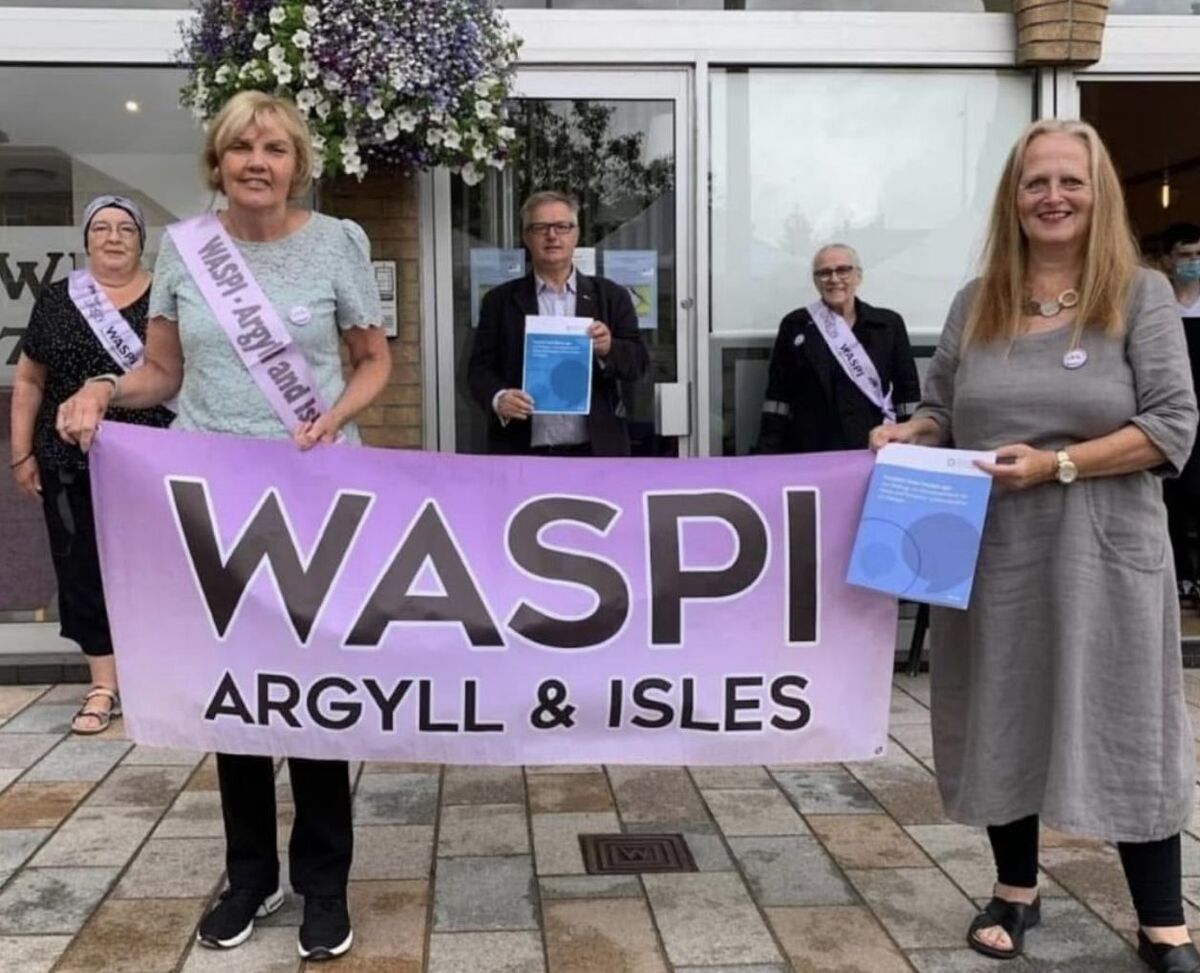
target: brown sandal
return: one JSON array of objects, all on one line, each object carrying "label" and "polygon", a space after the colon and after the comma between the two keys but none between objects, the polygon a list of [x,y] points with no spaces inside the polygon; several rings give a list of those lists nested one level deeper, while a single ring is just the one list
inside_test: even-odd
[{"label": "brown sandal", "polygon": [[[120,699],[116,691],[107,687],[96,685],[85,696],[81,707],[72,718],[71,731],[77,735],[93,735],[103,732],[110,724],[112,719],[122,715]],[[91,699],[98,697],[107,698],[110,702],[109,709],[101,711],[88,709],[87,705]],[[79,723],[81,719],[96,720],[95,726],[83,726]]]}]

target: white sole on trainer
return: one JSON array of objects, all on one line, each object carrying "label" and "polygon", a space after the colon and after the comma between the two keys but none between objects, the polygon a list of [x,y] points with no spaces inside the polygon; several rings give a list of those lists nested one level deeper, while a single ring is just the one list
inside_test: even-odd
[{"label": "white sole on trainer", "polygon": [[[253,918],[245,928],[233,937],[225,940],[204,939],[197,930],[197,941],[200,945],[212,949],[231,949],[241,945],[252,936],[254,925]],[[278,888],[266,898],[255,912],[255,918],[265,918],[279,909],[284,903],[284,893]]]},{"label": "white sole on trainer", "polygon": [[352,929],[343,942],[332,948],[322,948],[308,951],[298,942],[298,951],[301,958],[317,961],[337,958],[349,951],[352,945],[354,935]]}]

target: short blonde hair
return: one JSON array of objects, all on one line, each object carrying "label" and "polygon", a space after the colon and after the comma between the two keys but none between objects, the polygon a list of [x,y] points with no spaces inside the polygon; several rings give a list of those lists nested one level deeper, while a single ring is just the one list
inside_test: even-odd
[{"label": "short blonde hair", "polygon": [[1009,155],[994,197],[981,267],[980,283],[968,314],[963,343],[977,340],[984,343],[998,339],[1012,340],[1018,334],[1026,292],[1025,283],[1028,242],[1020,224],[1017,202],[1025,154],[1032,141],[1047,134],[1066,134],[1079,139],[1088,151],[1093,204],[1081,280],[1074,338],[1077,342],[1083,328],[1096,328],[1112,339],[1123,334],[1126,298],[1138,263],[1138,248],[1131,231],[1121,184],[1111,157],[1094,127],[1082,121],[1045,119],[1029,125],[1019,137]]},{"label": "short blonde hair", "polygon": [[206,185],[214,192],[222,191],[220,160],[232,144],[252,124],[256,124],[269,117],[288,134],[296,154],[296,166],[289,192],[289,198],[295,198],[307,193],[314,176],[314,155],[310,132],[304,119],[292,101],[258,91],[242,91],[230,98],[211,121],[208,127],[202,159],[202,168]]}]

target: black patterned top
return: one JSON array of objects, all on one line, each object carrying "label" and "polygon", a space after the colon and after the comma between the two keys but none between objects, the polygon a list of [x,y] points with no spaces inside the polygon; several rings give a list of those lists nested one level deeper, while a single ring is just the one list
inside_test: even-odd
[{"label": "black patterned top", "polygon": [[[35,304],[20,350],[33,361],[46,367],[46,374],[42,401],[35,423],[33,446],[39,466],[43,469],[83,470],[87,468],[87,457],[76,447],[60,439],[54,426],[60,404],[77,391],[86,379],[106,373],[121,374],[121,369],[108,354],[70,298],[66,279],[44,287]],[[173,417],[171,411],[159,407],[145,410],[113,408],[106,414],[108,420],[163,427],[169,425]],[[120,311],[140,339],[145,341],[149,292],[147,287],[146,293]]]}]

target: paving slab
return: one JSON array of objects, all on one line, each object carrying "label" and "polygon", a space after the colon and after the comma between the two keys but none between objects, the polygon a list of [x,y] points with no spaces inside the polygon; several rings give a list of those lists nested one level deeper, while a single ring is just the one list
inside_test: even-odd
[{"label": "paving slab", "polygon": [[74,868],[25,868],[16,875],[0,893],[0,935],[37,934],[74,934],[83,926],[118,874],[117,868]]},{"label": "paving slab", "polygon": [[[6,721],[10,720],[23,709],[32,704],[46,693],[49,687],[45,685],[2,685],[0,689],[0,721]],[[82,692],[78,695],[82,699]]]},{"label": "paving slab", "polygon": [[370,881],[349,883],[348,903],[352,916],[355,934],[354,949],[335,964],[339,973],[422,973],[425,945],[425,932],[428,887],[426,881]]},{"label": "paving slab", "polygon": [[517,804],[525,802],[525,779],[520,767],[485,767],[464,765],[445,767],[441,799],[443,805],[460,804]]},{"label": "paving slab", "polygon": [[676,965],[715,965],[735,963],[778,963],[782,958],[743,882],[733,873],[686,873],[682,874],[645,874],[642,879],[669,961]]},{"label": "paving slab", "polygon": [[25,828],[23,829],[10,829],[0,832],[0,885],[13,872],[24,864],[52,831],[48,828]]},{"label": "paving slab", "polygon": [[19,936],[0,936],[0,970],[13,971],[13,973],[49,973],[72,939],[69,935],[21,935]]},{"label": "paving slab", "polygon": [[748,837],[730,838],[729,844],[742,870],[754,900],[761,906],[850,905],[859,904],[859,897],[818,841],[812,837]]},{"label": "paving slab", "polygon": [[[79,865],[124,867],[147,837],[162,809],[153,807],[90,807],[82,806],[58,829],[37,854],[30,864],[36,867],[74,866]],[[0,833],[0,842],[6,840]]]},{"label": "paving slab", "polygon": [[297,934],[295,929],[280,927],[268,927],[256,921],[254,933],[249,940],[234,950],[217,950],[205,948],[194,943],[190,947],[180,973],[298,973],[301,963],[297,950]]},{"label": "paving slab", "polygon": [[158,806],[164,808],[171,804],[188,776],[188,769],[181,767],[133,767],[117,766],[88,799],[89,806]]},{"label": "paving slab", "polygon": [[444,859],[438,862],[434,899],[434,932],[484,931],[538,929],[535,907],[535,892],[532,862],[528,856]]},{"label": "paving slab", "polygon": [[151,746],[138,744],[128,753],[123,762],[127,766],[180,766],[193,768],[205,758],[205,754],[201,751]]},{"label": "paving slab", "polygon": [[989,841],[985,831],[960,825],[912,825],[904,829],[937,865],[972,899],[990,898],[996,881],[996,869]]},{"label": "paving slab", "polygon": [[83,737],[67,737],[26,772],[24,781],[98,781],[105,777],[127,752],[130,745],[124,741],[99,740]]},{"label": "paving slab", "polygon": [[636,875],[579,875],[577,876],[553,876],[539,879],[539,888],[542,902],[567,899],[616,898],[643,898],[643,893],[641,883]]},{"label": "paving slab", "polygon": [[[996,973],[997,961],[966,948],[960,949],[918,950],[909,951],[907,955],[908,960],[919,973]],[[1023,956],[1004,962],[1004,973],[1030,973],[1035,967]]]},{"label": "paving slab", "polygon": [[1079,903],[1068,899],[1043,900],[1043,917],[1041,925],[1026,934],[1025,953],[1034,970],[1059,973],[1143,973],[1147,970],[1133,951],[1120,937]]},{"label": "paving slab", "polygon": [[709,815],[705,805],[691,778],[682,767],[609,766],[608,771],[622,821],[628,823],[670,821],[709,821]]},{"label": "paving slab", "polygon": [[945,817],[934,777],[920,762],[905,752],[893,748],[886,756],[878,760],[850,765],[849,769],[870,791],[875,800],[901,825],[950,823]]},{"label": "paving slab", "polygon": [[194,933],[205,903],[198,899],[156,899],[122,900],[109,899],[102,904],[64,955],[55,973],[168,973],[172,973],[194,940]]},{"label": "paving slab", "polygon": [[919,847],[893,819],[885,815],[810,815],[807,819],[811,828],[842,868],[878,868],[927,867],[932,864]]},{"label": "paving slab", "polygon": [[939,869],[931,868],[896,868],[848,871],[848,877],[859,893],[899,946],[906,949],[928,947],[956,947],[963,943],[966,929],[979,910]]},{"label": "paving slab", "polygon": [[380,774],[361,777],[354,795],[354,815],[357,824],[389,824],[432,825],[435,821],[437,812],[438,776],[430,774]]},{"label": "paving slab", "polygon": [[225,843],[223,838],[152,838],[143,846],[112,894],[111,898],[208,898],[214,893],[225,869]]},{"label": "paving slab", "polygon": [[809,833],[809,829],[782,792],[775,788],[765,789],[724,789],[701,792],[722,832],[728,837],[762,835],[803,835]]},{"label": "paving slab", "polygon": [[434,933],[430,939],[428,973],[546,973],[541,936],[538,932],[486,932],[443,934]]},{"label": "paving slab", "polygon": [[775,770],[772,775],[781,789],[801,814],[850,814],[854,813],[877,814],[882,813],[882,809],[863,785],[844,769],[838,766],[822,765],[801,770]]},{"label": "paving slab", "polygon": [[585,874],[586,870],[579,842],[579,834],[612,834],[621,832],[620,824],[614,812],[600,813],[534,814],[531,819],[537,875]]},{"label": "paving slab", "polygon": [[425,825],[366,825],[354,827],[355,850],[350,875],[352,880],[386,880],[425,879],[429,876],[433,851],[434,827]]},{"label": "paving slab", "polygon": [[13,734],[0,734],[0,769],[11,769],[24,770],[31,766],[54,747],[63,737],[58,733],[15,733]]},{"label": "paving slab", "polygon": [[626,825],[625,833],[647,833],[678,834],[682,836],[699,872],[734,871],[736,866],[725,841],[714,824],[702,822],[653,822],[640,824]]},{"label": "paving slab", "polygon": [[800,908],[770,908],[766,913],[770,924],[797,973],[911,973],[911,968],[884,929],[865,907],[858,906]]},{"label": "paving slab", "polygon": [[505,856],[528,854],[530,850],[526,812],[524,805],[459,805],[442,808],[438,835],[438,857],[488,856],[497,855]]},{"label": "paving slab", "polygon": [[70,731],[72,718],[79,708],[79,703],[44,703],[38,702],[24,708],[18,713],[5,721],[0,728],[0,734],[16,733],[53,734],[63,735]]},{"label": "paving slab", "polygon": [[76,807],[93,786],[88,782],[31,782],[17,781],[0,794],[0,838],[3,831],[8,829],[53,828],[62,822]]},{"label": "paving slab", "polygon": [[736,789],[760,788],[767,789],[774,788],[775,783],[764,766],[694,766],[688,768],[696,786],[703,791],[731,788]]},{"label": "paving slab", "polygon": [[662,956],[651,917],[644,901],[637,899],[558,901],[546,903],[543,909],[546,950],[549,973],[611,973],[618,970],[622,973],[668,973],[669,969]]},{"label": "paving slab", "polygon": [[573,812],[602,812],[614,810],[614,804],[605,773],[554,774],[537,774],[530,777],[527,783],[530,809],[535,813]]}]

